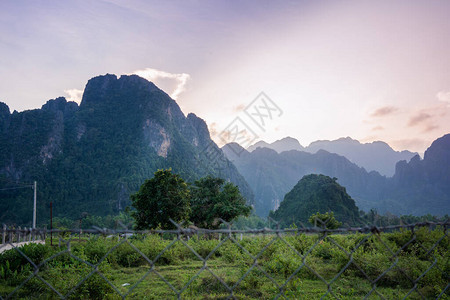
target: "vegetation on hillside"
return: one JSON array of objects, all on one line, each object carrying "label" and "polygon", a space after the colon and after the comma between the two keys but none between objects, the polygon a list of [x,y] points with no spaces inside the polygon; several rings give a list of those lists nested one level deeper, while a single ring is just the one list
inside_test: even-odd
[{"label": "vegetation on hillside", "polygon": [[322,213],[333,212],[338,221],[351,225],[359,223],[359,211],[355,204],[355,201],[347,194],[346,189],[337,183],[337,179],[322,175],[311,174],[303,177],[285,197],[280,206],[275,212],[272,211],[269,216],[274,219],[280,222],[281,226],[288,227],[294,224],[298,226],[307,223],[311,215],[318,213]]},{"label": "vegetation on hillside", "polygon": [[[192,114],[185,116],[174,100],[151,83],[135,75],[125,76],[106,75],[91,79],[86,86],[81,105],[60,98],[48,101],[41,109],[10,113],[6,105],[0,107],[0,210],[0,222],[27,226],[31,224],[33,193],[31,189],[8,189],[26,183],[38,182],[37,222],[39,226],[49,222],[49,203],[53,201],[53,216],[78,220],[83,212],[98,216],[117,215],[130,205],[129,195],[136,192],[146,179],[151,178],[156,170],[171,168],[183,178],[192,182],[209,174],[227,179],[239,186],[242,193],[250,204],[253,200],[253,195],[246,182],[211,139],[205,122]],[[214,152],[214,157],[205,152],[208,145]]]}]

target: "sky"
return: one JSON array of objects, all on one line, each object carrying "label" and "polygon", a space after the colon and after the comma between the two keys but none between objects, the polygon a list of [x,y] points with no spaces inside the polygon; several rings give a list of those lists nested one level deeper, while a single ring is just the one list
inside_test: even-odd
[{"label": "sky", "polygon": [[79,102],[87,81],[94,76],[110,73],[118,75],[136,74],[152,81],[176,100],[185,114],[193,112],[207,122],[212,137],[219,145],[235,140],[246,146],[261,139],[270,142],[289,136],[296,138],[304,147],[316,140],[330,140],[349,136],[362,142],[385,141],[398,151],[406,149],[423,153],[432,141],[450,131],[450,1],[383,0],[377,1],[354,0],[350,1],[234,1],[224,0],[142,1],[132,0],[82,1],[0,0],[0,100],[16,111],[39,108],[48,100],[61,96]]}]

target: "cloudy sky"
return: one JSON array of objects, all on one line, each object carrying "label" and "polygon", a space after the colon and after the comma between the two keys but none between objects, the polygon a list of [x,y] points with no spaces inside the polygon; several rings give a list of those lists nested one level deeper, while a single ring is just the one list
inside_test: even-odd
[{"label": "cloudy sky", "polygon": [[[137,74],[155,82],[178,102],[185,114],[194,112],[208,123],[213,136],[218,142],[238,124],[254,137],[270,142],[286,136],[296,137],[304,146],[317,139],[333,139],[349,136],[364,142],[384,140],[395,149],[423,152],[433,140],[450,131],[450,0],[418,1],[411,0],[353,1],[227,1],[137,1],[133,0],[83,1],[16,1],[0,1],[0,101],[7,103],[11,109],[19,111],[41,107],[47,100],[61,96],[78,101],[88,79],[101,74]],[[256,121],[264,116],[263,126]],[[265,99],[257,98],[263,91]]]}]

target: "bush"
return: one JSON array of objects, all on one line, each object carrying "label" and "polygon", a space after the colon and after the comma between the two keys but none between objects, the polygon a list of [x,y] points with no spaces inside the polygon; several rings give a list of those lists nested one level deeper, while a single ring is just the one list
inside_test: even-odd
[{"label": "bush", "polygon": [[244,257],[242,251],[242,249],[231,241],[227,240],[229,241],[224,242],[221,246],[217,251],[219,256],[227,262],[230,263],[239,263],[244,261]]},{"label": "bush", "polygon": [[[214,249],[220,242],[220,241],[213,239],[207,239],[203,237],[197,238],[199,237],[195,236],[186,243],[195,250],[202,258],[206,258]],[[212,259],[221,255],[221,253],[217,250],[213,253],[212,253],[209,259]]]},{"label": "bush", "polygon": [[302,259],[290,249],[285,248],[280,251],[275,252],[272,256],[268,261],[264,267],[270,272],[274,274],[281,275],[285,278],[288,278],[296,269],[302,265]]},{"label": "bush", "polygon": [[286,237],[285,240],[298,251],[301,255],[305,255],[311,248],[314,244],[314,242],[311,236],[307,236],[303,234],[302,235],[291,237]]},{"label": "bush", "polygon": [[100,237],[96,237],[98,238],[91,238],[84,246],[84,252],[86,256],[88,261],[94,264],[95,264],[106,255],[106,253],[118,242],[111,239],[107,239]]},{"label": "bush", "polygon": [[[29,243],[31,244],[26,244],[18,248],[22,253],[30,259],[33,263],[37,265],[41,263],[45,258],[49,257],[52,250],[49,245]],[[0,255],[0,265],[2,265],[9,261],[11,269],[16,269],[21,266],[28,264],[30,264],[29,260],[25,257],[18,251],[15,248],[10,250],[6,251]]]}]

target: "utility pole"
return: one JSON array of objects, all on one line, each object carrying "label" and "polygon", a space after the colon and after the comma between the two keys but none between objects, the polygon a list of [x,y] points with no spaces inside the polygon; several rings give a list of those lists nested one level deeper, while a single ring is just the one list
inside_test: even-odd
[{"label": "utility pole", "polygon": [[37,183],[38,182],[34,181],[34,197],[33,214],[33,224],[32,228],[35,229],[36,227],[36,209],[37,193]]},{"label": "utility pole", "polygon": [[53,233],[52,216],[52,202],[50,202],[50,224],[51,238],[51,246],[53,246],[53,242],[52,241],[53,241],[52,237]]}]

